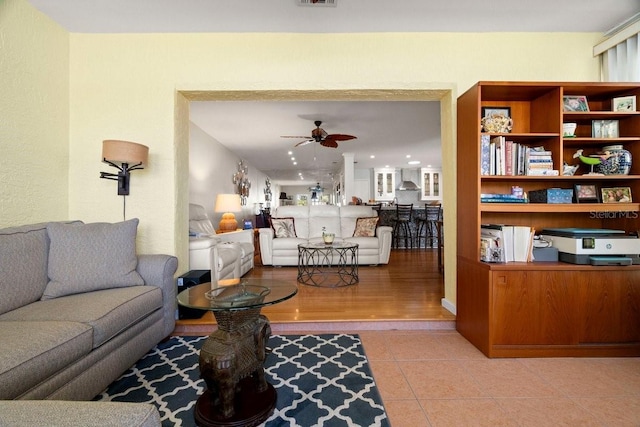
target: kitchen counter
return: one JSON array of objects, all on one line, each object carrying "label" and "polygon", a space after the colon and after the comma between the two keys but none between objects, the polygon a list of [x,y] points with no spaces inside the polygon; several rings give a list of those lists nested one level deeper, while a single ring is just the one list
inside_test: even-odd
[{"label": "kitchen counter", "polygon": [[[394,220],[396,213],[396,206],[384,206],[378,211],[379,219],[379,225],[394,227]],[[416,219],[425,219],[426,213],[424,205],[413,205],[412,222],[409,224],[411,233],[414,237],[414,247],[418,246],[415,238],[417,230],[417,224]],[[438,246],[437,237],[427,242],[428,247],[432,247],[434,248]],[[431,218],[429,219],[437,220],[437,218]],[[420,242],[424,242],[423,238]],[[403,245],[403,242],[399,243]]]}]

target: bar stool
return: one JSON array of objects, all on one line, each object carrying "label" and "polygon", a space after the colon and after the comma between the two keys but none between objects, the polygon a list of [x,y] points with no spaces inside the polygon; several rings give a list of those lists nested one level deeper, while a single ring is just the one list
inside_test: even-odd
[{"label": "bar stool", "polygon": [[427,248],[437,247],[440,243],[438,237],[438,221],[442,221],[442,209],[440,203],[434,203],[425,205],[424,212],[424,218],[420,217],[416,217],[416,244],[417,248],[421,248],[421,241],[424,240],[424,247]]},{"label": "bar stool", "polygon": [[411,227],[413,211],[413,204],[396,204],[396,215],[392,222],[394,223],[393,230],[393,247],[398,249],[400,243],[404,238],[404,247],[413,249],[413,236],[411,231]]}]

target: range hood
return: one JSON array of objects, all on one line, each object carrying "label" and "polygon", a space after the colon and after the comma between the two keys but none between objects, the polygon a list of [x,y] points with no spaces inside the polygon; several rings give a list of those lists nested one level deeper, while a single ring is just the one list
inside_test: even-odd
[{"label": "range hood", "polygon": [[416,191],[420,190],[420,187],[412,181],[410,180],[405,180],[404,171],[404,169],[401,169],[401,183],[396,190],[399,191]]}]

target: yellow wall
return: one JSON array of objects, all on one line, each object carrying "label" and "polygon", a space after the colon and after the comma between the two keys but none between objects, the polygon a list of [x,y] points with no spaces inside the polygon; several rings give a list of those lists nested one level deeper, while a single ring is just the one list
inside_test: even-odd
[{"label": "yellow wall", "polygon": [[0,227],[67,219],[69,206],[68,200],[69,84],[69,34],[64,30],[23,1],[3,0],[0,4]]},{"label": "yellow wall", "polygon": [[[187,252],[186,214],[188,195],[188,99],[198,96],[204,98],[225,92],[221,99],[232,99],[235,91],[311,91],[316,94],[334,90],[358,91],[372,89],[426,90],[443,89],[451,95],[443,106],[444,163],[452,166],[455,161],[455,98],[478,80],[597,81],[599,77],[598,61],[592,57],[592,47],[600,38],[600,34],[550,33],[392,33],[388,34],[128,34],[121,35],[70,34],[69,217],[92,221],[119,221],[122,217],[122,198],[117,196],[114,182],[98,179],[99,171],[108,169],[100,160],[101,140],[108,138],[133,140],[150,146],[149,167],[132,173],[131,194],[127,199],[127,217],[141,218],[139,251],[173,253],[185,260]],[[446,248],[446,296],[455,304],[455,248],[450,243]],[[455,168],[445,169],[446,191],[445,206],[455,206]],[[36,25],[52,26],[24,13],[13,13],[18,20],[12,33],[20,34],[20,28]],[[47,148],[44,141],[34,138],[29,140],[38,151]],[[16,130],[16,134],[30,132],[29,124],[23,121]],[[455,209],[448,209],[445,224],[454,224]],[[47,82],[37,82],[39,89],[46,92]],[[8,0],[23,7],[25,0]],[[456,236],[449,226],[447,238]]]}]

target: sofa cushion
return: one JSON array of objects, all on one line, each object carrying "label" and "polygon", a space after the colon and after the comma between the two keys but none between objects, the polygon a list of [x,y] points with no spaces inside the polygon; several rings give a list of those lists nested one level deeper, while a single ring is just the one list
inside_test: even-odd
[{"label": "sofa cushion", "polygon": [[158,427],[162,425],[159,413],[155,406],[149,403],[109,402],[98,402],[34,400],[20,400],[16,401],[0,401],[0,426],[31,426],[68,427],[72,426],[93,427],[123,426],[132,427]]},{"label": "sofa cushion", "polygon": [[0,230],[0,296],[0,314],[40,299],[48,281],[47,276],[48,240],[46,232],[46,223],[17,227]]},{"label": "sofa cushion", "polygon": [[0,355],[0,399],[13,399],[21,395],[44,380],[60,371],[91,351],[92,347],[92,330],[89,325],[70,321],[30,321],[0,321],[0,341],[2,345],[2,351]]},{"label": "sofa cushion", "polygon": [[195,204],[189,204],[189,233],[190,235],[199,237],[212,236],[216,234],[215,230],[203,206]]},{"label": "sofa cushion", "polygon": [[356,205],[348,205],[340,207],[341,233],[340,235],[346,238],[353,236],[356,226],[356,222],[358,218],[379,216],[370,206]]},{"label": "sofa cushion", "polygon": [[155,286],[134,286],[132,287],[107,289],[93,292],[70,295],[65,297],[38,301],[0,316],[0,323],[24,320],[43,321],[59,321],[66,320],[84,324],[92,328],[92,339],[91,348],[96,348],[149,315],[156,310],[162,307],[163,302],[161,289]]},{"label": "sofa cushion", "polygon": [[135,241],[138,223],[138,218],[118,223],[69,224],[51,223],[46,226],[50,241],[48,271],[49,281],[41,299],[57,298],[61,296],[110,288],[143,285],[143,280],[136,270],[137,262]]},{"label": "sofa cushion", "polygon": [[362,218],[357,218],[354,232],[352,237],[374,237],[375,235],[376,228],[379,218],[377,217],[360,217]]},{"label": "sofa cushion", "polygon": [[313,205],[309,207],[309,232],[307,237],[310,239],[317,238],[321,238],[324,232],[329,233],[333,233],[337,239],[345,236],[341,232],[340,207],[333,205]]},{"label": "sofa cushion", "polygon": [[295,227],[295,222],[294,218],[290,217],[284,218],[277,218],[271,217],[271,226],[274,231],[274,238],[290,238],[297,237]]}]

